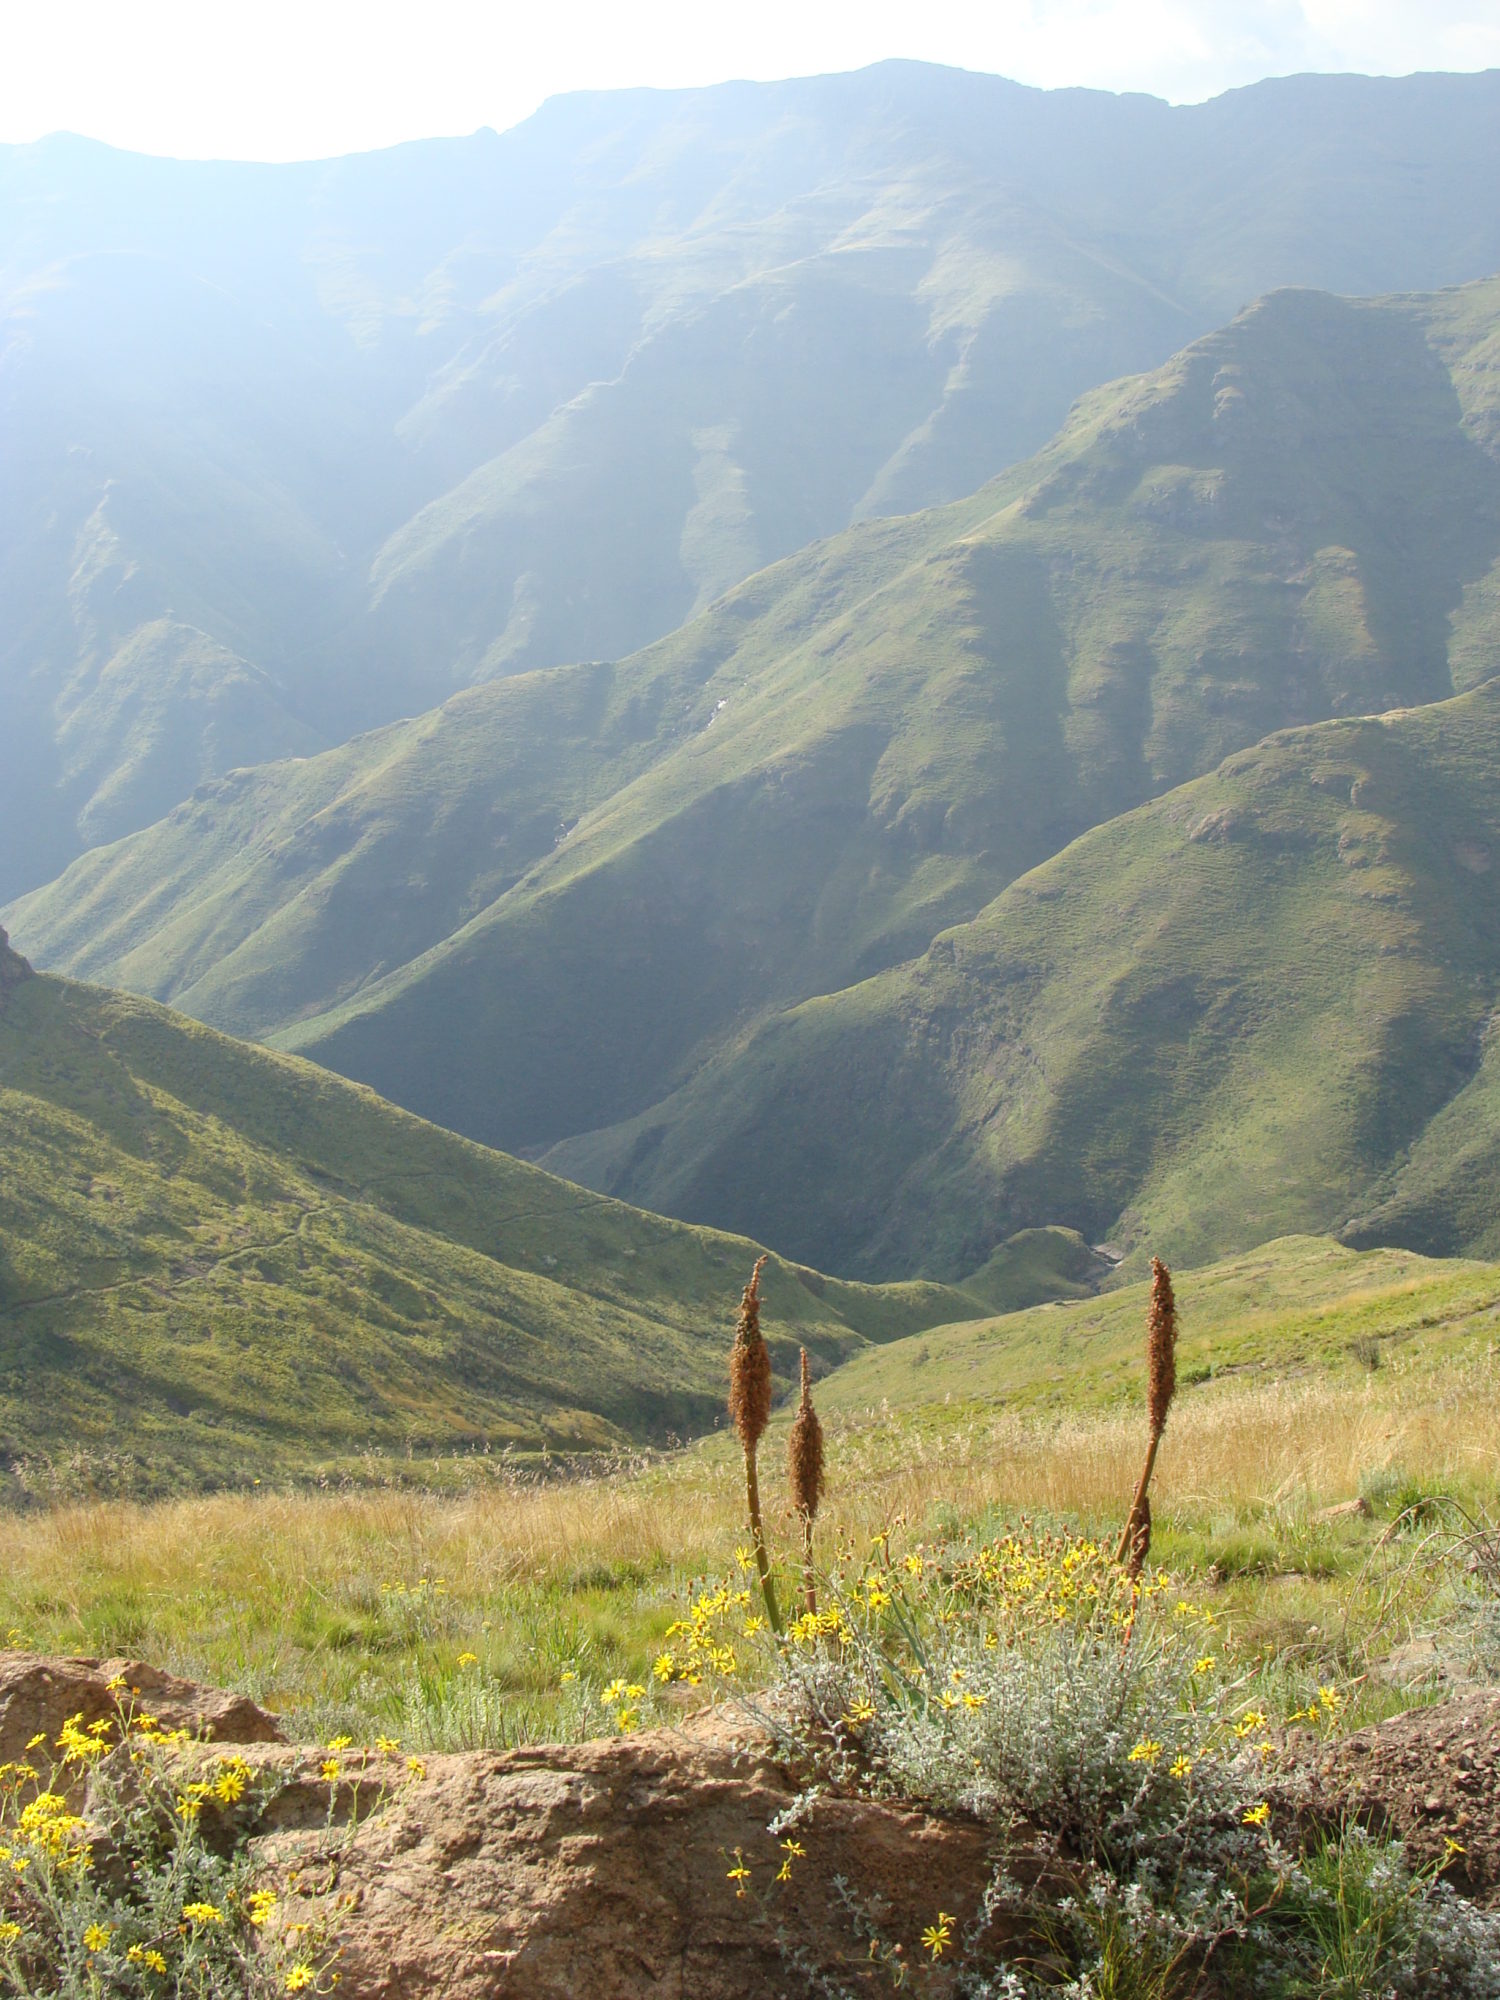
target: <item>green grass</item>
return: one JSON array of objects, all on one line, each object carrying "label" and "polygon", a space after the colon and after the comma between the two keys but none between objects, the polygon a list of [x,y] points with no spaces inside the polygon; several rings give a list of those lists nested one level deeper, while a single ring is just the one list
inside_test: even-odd
[{"label": "green grass", "polygon": [[[548,1159],[667,1211],[703,1220],[731,1210],[814,1263],[842,1256],[870,1275],[916,1268],[957,1278],[1021,1228],[1060,1223],[1129,1252],[1195,1263],[1287,1233],[1344,1231],[1357,1242],[1401,1241],[1434,1254],[1500,1251],[1495,1013],[1500,997],[1500,907],[1483,885],[1500,852],[1493,774],[1500,765],[1500,680],[1461,697],[1384,717],[1281,732],[1204,778],[1093,831],[1008,889],[975,920],[938,937],[923,958],[842,992],[808,1001],[742,1038],[664,1105],[611,1137],[557,1149]],[[789,1157],[810,1169],[792,1178],[776,1168]]]},{"label": "green grass", "polygon": [[[369,1476],[370,1455],[412,1454],[414,1477],[434,1454],[592,1450],[701,1431],[719,1421],[733,1311],[757,1246],[640,1213],[435,1129],[313,1066],[234,1042],[152,1004],[50,978],[22,978],[0,993],[0,1126],[4,1135],[5,1210],[0,1235],[0,1446],[12,1492],[155,1490],[301,1477]],[[963,1294],[918,1284],[878,1291],[773,1261],[767,1275],[768,1328],[782,1381],[795,1374],[797,1345],[805,1342],[825,1366],[863,1343],[977,1307]]]},{"label": "green grass", "polygon": [[[90,856],[13,912],[19,941],[46,963],[150,992],[220,1024],[310,1054],[431,1118],[644,1205],[765,1235],[826,1268],[960,1274],[1024,1227],[1171,1229],[1171,1253],[1204,1257],[1252,1236],[1345,1223],[1468,1074],[1488,977],[1486,801],[1451,789],[1429,809],[1403,771],[1422,759],[1409,728],[1297,740],[1207,773],[1287,725],[1437,701],[1483,676],[1494,645],[1500,501],[1492,347],[1500,292],[1493,281],[1448,295],[1367,302],[1277,293],[1151,375],[1091,393],[1044,453],[951,508],[860,526],[750,579],[693,625],[622,663],[523,675],[322,756],[233,774],[142,835]],[[1315,1118],[1221,1074],[1246,1036],[1275,1071],[1318,1074],[1333,1012],[1271,1058],[1256,1031],[1286,977],[1358,1015]],[[1442,819],[1452,867],[1423,858],[1421,887],[1440,891],[1438,967],[1393,905],[1406,855]],[[1275,782],[1274,838],[1184,841],[1173,814],[1251,809]],[[1186,982],[1170,995],[1119,916],[1163,901]],[[1153,1068],[1183,1072],[1161,1130],[1142,1130],[1139,1079]],[[1304,754],[1368,778],[1359,808],[1290,768]],[[1188,1238],[1184,1196],[1208,1165],[1221,1198]],[[1041,866],[1056,900],[1023,923],[1021,881]],[[1482,782],[1438,723],[1458,787]],[[1449,1251],[1481,1240],[1468,1226],[1421,1240]],[[1345,834],[1335,898],[1323,864]],[[1339,912],[1320,964],[1315,928]]]},{"label": "green grass", "polygon": [[[50,1650],[130,1654],[255,1692],[310,1735],[391,1733],[442,1746],[600,1730],[598,1691],[617,1674],[641,1683],[696,1579],[724,1574],[746,1537],[737,1450],[723,1435],[581,1477],[462,1454],[414,1468],[398,1457],[371,1461],[359,1489],[295,1490],[269,1475],[260,1490],[140,1503],[94,1501],[11,1517],[0,1594],[0,1637]],[[1443,1685],[1424,1662],[1483,1680],[1500,1671],[1500,1617],[1465,1564],[1461,1514],[1500,1515],[1494,1436],[1500,1416],[1500,1270],[1298,1240],[1196,1272],[1180,1270],[1181,1382],[1154,1480],[1155,1555],[1217,1611],[1278,1702],[1294,1707],[1309,1684],[1337,1680],[1357,1721],[1427,1698]],[[1029,1520],[1113,1536],[1129,1499],[1145,1438],[1139,1389],[1145,1292],[1135,1285],[1101,1297],[918,1335],[855,1357],[816,1384],[828,1438],[829,1487],[819,1547],[864,1552],[884,1529],[904,1547]],[[800,1544],[783,1476],[787,1412],[781,1411],[762,1449],[762,1481],[772,1546],[789,1562]],[[1324,1509],[1364,1492],[1373,1511],[1325,1518]],[[681,1691],[646,1705],[659,1718],[678,1714]],[[1383,1356],[1373,1369],[1355,1351],[1372,1340]]]},{"label": "green grass", "polygon": [[[1500,1264],[1431,1259],[1400,1250],[1354,1251],[1324,1238],[1293,1236],[1202,1268],[1177,1272],[1179,1314],[1178,1379],[1182,1395],[1240,1378],[1281,1380],[1302,1375],[1339,1380],[1361,1394],[1382,1368],[1421,1366],[1438,1379],[1489,1354],[1500,1335]],[[1087,1300],[1046,1305],[961,1325],[933,1328],[851,1358],[821,1386],[820,1403],[847,1415],[885,1402],[910,1413],[922,1406],[982,1404],[1039,1413],[1141,1407],[1146,1384],[1143,1335],[1149,1283],[1136,1281]]]}]

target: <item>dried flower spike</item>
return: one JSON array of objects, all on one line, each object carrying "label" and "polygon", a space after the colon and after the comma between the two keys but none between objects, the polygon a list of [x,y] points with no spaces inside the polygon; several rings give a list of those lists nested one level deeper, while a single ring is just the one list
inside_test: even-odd
[{"label": "dried flower spike", "polygon": [[809,1359],[806,1348],[801,1350],[801,1397],[789,1438],[788,1455],[789,1482],[794,1505],[801,1518],[803,1530],[804,1594],[807,1611],[817,1612],[813,1563],[813,1525],[824,1488],[824,1450],[822,1428],[811,1400]]},{"label": "dried flower spike", "polygon": [[1149,1486],[1158,1449],[1176,1387],[1175,1351],[1177,1332],[1175,1300],[1169,1268],[1158,1258],[1153,1257],[1147,1332],[1149,1440],[1145,1461],[1117,1551],[1117,1560],[1124,1563],[1132,1576],[1139,1576],[1149,1552],[1151,1533]]},{"label": "dried flower spike", "polygon": [[771,1359],[759,1326],[759,1279],[767,1257],[761,1256],[743,1293],[730,1362],[729,1412],[741,1440],[744,1456],[748,1515],[757,1569],[771,1629],[779,1634],[781,1625],[764,1533],[758,1486],[757,1447],[769,1420],[772,1397]]},{"label": "dried flower spike", "polygon": [[760,1298],[758,1281],[767,1257],[761,1256],[743,1293],[730,1362],[729,1413],[747,1453],[755,1449],[768,1424],[772,1403],[772,1373],[769,1353],[759,1325]]},{"label": "dried flower spike", "polygon": [[1170,1272],[1165,1264],[1153,1256],[1151,1293],[1148,1314],[1148,1414],[1151,1433],[1158,1439],[1162,1433],[1176,1386],[1175,1351],[1177,1335],[1175,1300]]}]

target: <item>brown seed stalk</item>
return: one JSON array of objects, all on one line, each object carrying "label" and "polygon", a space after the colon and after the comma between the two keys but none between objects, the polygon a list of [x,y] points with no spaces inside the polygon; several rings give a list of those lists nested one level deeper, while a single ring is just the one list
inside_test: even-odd
[{"label": "brown seed stalk", "polygon": [[1159,1259],[1153,1256],[1151,1289],[1147,1326],[1148,1391],[1147,1396],[1149,1439],[1143,1468],[1117,1551],[1117,1560],[1124,1563],[1132,1577],[1140,1575],[1150,1549],[1151,1521],[1148,1491],[1157,1452],[1176,1387],[1175,1352],[1177,1329],[1175,1300],[1169,1268]]},{"label": "brown seed stalk", "polygon": [[824,1488],[824,1449],[822,1428],[811,1400],[809,1359],[806,1348],[801,1350],[801,1397],[788,1442],[788,1473],[793,1502],[802,1522],[803,1540],[804,1597],[807,1612],[817,1613],[813,1558],[813,1525]]},{"label": "brown seed stalk", "polygon": [[772,1397],[771,1359],[759,1325],[760,1297],[758,1281],[767,1257],[761,1256],[743,1293],[730,1362],[729,1412],[740,1437],[744,1454],[748,1514],[756,1563],[770,1626],[779,1634],[781,1627],[762,1521],[758,1483],[757,1446],[769,1420]]}]

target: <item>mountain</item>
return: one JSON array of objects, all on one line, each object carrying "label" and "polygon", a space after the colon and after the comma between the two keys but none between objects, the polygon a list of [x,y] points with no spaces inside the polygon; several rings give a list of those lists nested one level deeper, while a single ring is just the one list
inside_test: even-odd
[{"label": "mountain", "polygon": [[[148,1002],[32,973],[0,935],[0,1127],[5,1193],[0,1215],[0,1489],[20,1466],[29,1491],[55,1476],[76,1487],[144,1492],[357,1469],[362,1453],[589,1449],[709,1427],[719,1420],[734,1307],[757,1246],[637,1212],[437,1130],[313,1066],[237,1043]],[[772,1260],[765,1276],[768,1338],[783,1382],[794,1376],[799,1342],[828,1364],[865,1343],[984,1308],[961,1293],[926,1284],[874,1290]]]},{"label": "mountain", "polygon": [[622,1130],[555,1149],[553,1157],[600,1184],[689,1216],[722,1218],[847,1271],[969,1270],[992,1244],[1043,1221],[1191,1265],[1292,1232],[1341,1232],[1350,1243],[1397,1243],[1436,1255],[1500,1255],[1500,818],[1500,677],[1444,703],[1279,732],[1200,779],[1093,830],[1011,886],[972,921],[940,935],[918,960],[764,1022],[701,1069],[673,1098]]},{"label": "mountain", "polygon": [[1166,357],[1268,289],[1294,283],[1359,294],[1450,285],[1500,268],[1500,77],[1286,78],[1191,108],[1088,92],[1039,93],[995,78],[893,62],[848,77],[561,98],[516,130],[309,165],[270,167],[141,159],[68,137],[0,150],[0,695],[12,771],[0,798],[0,897],[44,883],[83,848],[148,824],[229,768],[310,751],[431,706],[466,685],[534,667],[621,657],[672,630],[750,574],[853,521],[951,501],[1044,444],[1081,391]]},{"label": "mountain", "polygon": [[[827,1079],[843,1074],[842,1037],[864,1048],[872,997],[902,991],[939,934],[979,918],[1009,886],[1077,840],[1288,726],[1451,698],[1500,667],[1500,281],[1437,295],[1360,303],[1307,292],[1276,293],[1156,371],[1085,397],[1051,447],[962,503],[850,530],[754,577],[682,631],[624,662],[515,675],[320,757],[261,767],[211,784],[154,828],[87,857],[9,913],[21,945],[51,966],[145,991],[242,1034],[277,1039],[481,1141],[540,1152],[568,1175],[666,1210],[751,1231],[832,1268],[969,1271],[1018,1228],[1059,1222],[1098,1240],[1131,1197],[1116,1180],[1086,1192],[1058,1152],[1052,1179],[1022,1202],[959,1181],[950,1210],[903,1179],[906,1148],[951,1117],[951,1086],[917,1089],[906,1124],[867,1155],[825,1105],[817,1120],[780,1116],[780,1061],[799,1069],[815,1022],[828,1022]],[[1315,1221],[1292,1205],[1276,1227],[1330,1227],[1349,1218],[1327,1202]],[[944,1076],[952,1016],[922,1030]],[[885,1045],[867,1079],[879,1105]]]}]

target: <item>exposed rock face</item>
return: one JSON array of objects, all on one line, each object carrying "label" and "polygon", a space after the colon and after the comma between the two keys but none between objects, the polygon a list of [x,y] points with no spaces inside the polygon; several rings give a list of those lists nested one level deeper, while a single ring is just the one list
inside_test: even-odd
[{"label": "exposed rock face", "polygon": [[965,1926],[975,1917],[991,1873],[991,1839],[979,1825],[947,1822],[858,1799],[818,1798],[788,1833],[806,1852],[794,1857],[768,1827],[793,1802],[794,1786],[763,1754],[682,1731],[507,1753],[428,1758],[421,1778],[408,1777],[402,1758],[370,1758],[361,1782],[361,1810],[386,1780],[388,1799],[350,1834],[328,1824],[329,1788],[309,1759],[271,1811],[283,1829],[265,1836],[261,1851],[276,1873],[352,1898],[341,1926],[340,1994],[351,2000],[404,2000],[435,1993],[447,2000],[523,2000],[757,2000],[810,1992],[815,1971],[853,1993],[890,1991],[891,1972],[871,1962],[869,1942],[832,1887],[836,1876],[858,1886],[862,1907],[904,1957],[920,1956],[920,1932],[946,1910]]},{"label": "exposed rock face", "polygon": [[[795,1782],[771,1760],[751,1725],[707,1717],[680,1730],[510,1752],[428,1757],[414,1772],[402,1754],[344,1751],[331,1778],[322,1751],[286,1746],[269,1716],[242,1697],[208,1690],[131,1662],[40,1658],[0,1653],[0,1761],[71,1716],[112,1713],[116,1671],[162,1721],[231,1744],[282,1782],[252,1837],[262,1879],[279,1887],[284,1921],[333,1922],[342,2000],[739,2000],[771,2000],[814,1992],[889,1993],[898,1964],[922,1958],[921,1931],[946,1911],[958,1939],[978,1914],[999,1853],[989,1829],[861,1799],[819,1795],[803,1805],[792,1828],[775,1825],[795,1800]],[[1454,1885],[1488,1902],[1500,1901],[1500,1693],[1419,1709],[1314,1751],[1302,1768],[1301,1810],[1333,1822],[1347,1810],[1406,1839],[1416,1861],[1436,1860]],[[1077,1887],[1063,1871],[1013,1839],[1004,1852],[1005,1872],[1051,1897]],[[1036,1950],[1039,1942],[994,1933],[987,1942]],[[838,1893],[835,1877],[855,1886],[857,1910]],[[871,1958],[872,1930],[883,1954],[901,1946],[899,1960]]]},{"label": "exposed rock face", "polygon": [[1376,1828],[1400,1835],[1415,1863],[1440,1866],[1446,1879],[1482,1903],[1500,1905],[1500,1693],[1482,1691],[1411,1710],[1328,1746],[1311,1777],[1319,1807],[1336,1813],[1348,1809]]},{"label": "exposed rock face", "polygon": [[[53,1743],[66,1720],[81,1714],[84,1728],[99,1718],[118,1718],[122,1706],[154,1716],[164,1729],[184,1728],[196,1736],[223,1743],[250,1744],[279,1743],[285,1741],[271,1716],[242,1695],[206,1688],[138,1662],[121,1659],[45,1658],[14,1651],[0,1651],[0,1762],[19,1761],[32,1738],[40,1734]],[[118,1677],[124,1682],[117,1693],[107,1684]]]}]

